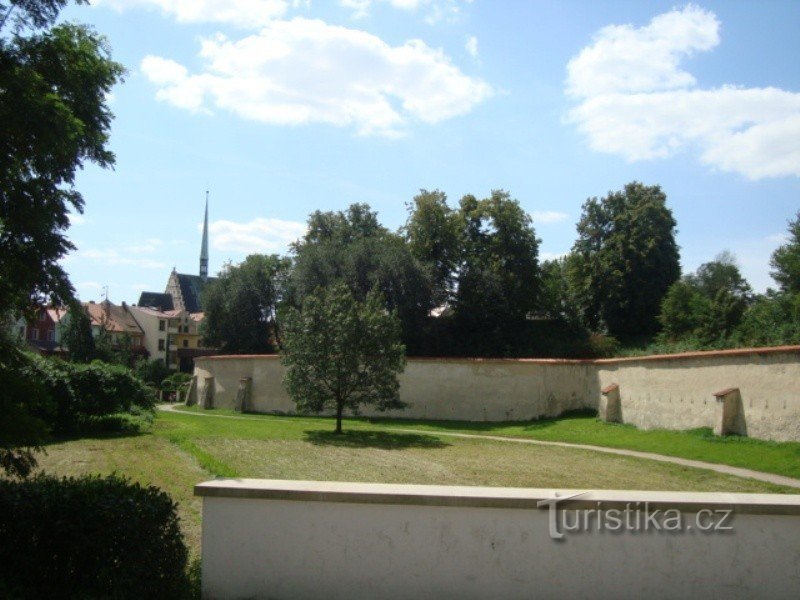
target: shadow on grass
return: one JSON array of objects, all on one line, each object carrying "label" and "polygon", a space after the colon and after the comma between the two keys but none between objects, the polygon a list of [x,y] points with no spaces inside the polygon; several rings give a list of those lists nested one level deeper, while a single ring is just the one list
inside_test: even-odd
[{"label": "shadow on grass", "polygon": [[334,446],[350,448],[376,448],[392,450],[411,448],[440,449],[450,445],[436,437],[427,435],[399,433],[364,430],[351,430],[338,434],[331,431],[309,430],[304,432],[305,440],[315,445],[324,446]]},{"label": "shadow on grass", "polygon": [[533,431],[550,427],[560,421],[574,419],[589,419],[593,420],[597,418],[597,411],[593,409],[578,409],[565,411],[556,417],[542,417],[527,421],[466,421],[444,420],[428,420],[393,418],[371,417],[363,420],[372,424],[387,426],[392,425],[409,427],[426,426],[444,430],[463,431],[490,433],[510,426],[519,427],[526,431]]}]

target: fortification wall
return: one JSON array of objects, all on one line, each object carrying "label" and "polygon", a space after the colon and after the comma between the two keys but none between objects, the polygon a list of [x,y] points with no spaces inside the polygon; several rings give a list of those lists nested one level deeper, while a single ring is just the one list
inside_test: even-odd
[{"label": "fortification wall", "polygon": [[[800,347],[785,347],[765,349],[686,353],[680,355],[595,361],[594,365],[599,389],[618,384],[622,421],[642,428],[689,429],[699,427],[718,427],[722,416],[722,402],[713,395],[725,389],[738,389],[742,421],[742,434],[757,438],[781,441],[800,440]],[[603,412],[603,400],[600,396],[598,406]]]},{"label": "fortification wall", "polygon": [[[602,417],[607,415],[607,399],[601,390],[616,383],[619,402],[619,420],[642,428],[688,429],[698,427],[720,428],[724,402],[713,395],[725,389],[739,390],[732,401],[737,408],[737,432],[754,437],[779,441],[800,440],[800,346],[787,347],[695,353],[650,357],[586,361],[521,359],[409,359],[405,372],[400,377],[400,397],[408,406],[405,410],[380,413],[366,406],[364,416],[392,416],[413,419],[484,421],[520,421],[558,415],[568,410],[584,408],[598,409]],[[297,410],[282,385],[284,369],[277,356],[214,356],[196,358],[198,398],[210,397],[204,387],[213,383],[212,406],[241,410],[240,381],[250,378],[246,410],[293,414]]]}]

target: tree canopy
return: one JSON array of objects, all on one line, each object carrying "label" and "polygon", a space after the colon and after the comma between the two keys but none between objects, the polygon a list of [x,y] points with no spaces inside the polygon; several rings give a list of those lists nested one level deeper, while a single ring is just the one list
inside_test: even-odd
[{"label": "tree canopy", "polygon": [[[106,102],[107,95],[124,74],[123,66],[111,60],[106,40],[87,26],[63,24],[39,31],[52,25],[65,0],[17,0],[0,4],[2,25],[15,24],[15,34],[0,37],[0,116],[4,134],[0,138],[0,311],[26,308],[34,301],[49,299],[59,303],[72,299],[73,288],[58,261],[74,247],[65,235],[69,222],[69,211],[83,212],[83,198],[74,187],[75,171],[89,161],[106,168],[113,165],[114,155],[107,147],[112,116]],[[23,36],[24,28],[36,29]]]},{"label": "tree canopy", "polygon": [[772,276],[778,283],[782,291],[800,295],[800,210],[788,226],[788,241],[776,250],[771,257]]},{"label": "tree canopy", "polygon": [[205,314],[202,332],[206,345],[218,348],[224,353],[239,354],[273,353],[280,342],[280,331],[277,316],[279,302],[283,301],[286,291],[286,284],[291,261],[276,255],[250,255],[239,266],[228,265],[214,281],[209,282],[201,299]]},{"label": "tree canopy", "polygon": [[430,269],[414,256],[403,238],[380,225],[375,212],[366,204],[353,204],[344,212],[315,212],[309,218],[307,234],[293,246],[294,260],[291,282],[291,300],[297,307],[320,287],[327,287],[343,281],[358,300],[364,301],[371,291],[378,290],[387,310],[396,312],[401,322],[403,339],[408,345],[418,333],[419,326],[431,305],[432,289]]},{"label": "tree canopy", "polygon": [[[112,116],[106,101],[113,86],[121,80],[125,69],[111,59],[106,39],[82,24],[53,24],[67,0],[0,0],[0,122],[3,128],[0,137],[0,321],[12,313],[31,312],[33,306],[48,300],[58,304],[73,300],[73,288],[58,261],[74,247],[66,236],[70,211],[83,212],[83,199],[74,186],[76,171],[88,162],[105,168],[113,166],[115,156],[107,147]],[[0,466],[10,473],[25,475],[35,463],[32,452],[46,434],[42,421],[33,415],[32,403],[42,400],[41,386],[24,370],[21,349],[6,340],[0,340],[0,377],[4,386],[0,407]]]},{"label": "tree canopy", "polygon": [[404,407],[399,398],[398,374],[403,371],[405,364],[405,349],[400,340],[400,323],[395,313],[386,311],[383,300],[377,290],[370,291],[364,301],[358,300],[347,284],[339,282],[318,290],[304,299],[301,310],[288,307],[283,315],[284,329],[282,359],[287,368],[284,380],[287,390],[301,411],[320,412],[327,409],[336,411],[336,432],[341,434],[343,410],[348,409],[356,413],[362,404],[374,405],[380,410]]},{"label": "tree canopy", "polygon": [[590,198],[584,204],[581,218],[577,226],[578,238],[573,247],[574,260],[570,264],[569,272],[570,284],[578,301],[584,322],[592,331],[605,327],[612,335],[623,338],[652,334],[658,330],[657,318],[662,300],[670,286],[680,277],[679,250],[675,239],[676,223],[659,186],[646,186],[638,182],[625,185],[623,190],[609,193],[604,199]]}]

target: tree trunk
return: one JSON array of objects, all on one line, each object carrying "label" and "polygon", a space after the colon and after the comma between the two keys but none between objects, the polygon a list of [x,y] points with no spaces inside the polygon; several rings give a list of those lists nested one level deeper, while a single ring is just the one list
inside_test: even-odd
[{"label": "tree trunk", "polygon": [[336,419],[336,425],[335,434],[342,434],[342,420],[343,406],[343,402],[337,400]]}]

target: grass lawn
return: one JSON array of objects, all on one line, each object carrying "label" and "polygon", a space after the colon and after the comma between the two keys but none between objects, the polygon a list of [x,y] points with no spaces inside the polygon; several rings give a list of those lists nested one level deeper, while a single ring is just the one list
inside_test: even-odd
[{"label": "grass lawn", "polygon": [[[344,436],[332,434],[333,422],[329,418],[303,417],[249,416],[234,418],[215,418],[226,411],[211,411],[212,416],[202,417],[190,414],[159,413],[150,433],[135,436],[62,441],[50,444],[40,460],[40,469],[55,475],[116,472],[141,482],[159,486],[177,499],[187,542],[196,554],[199,548],[200,503],[192,494],[192,485],[215,476],[277,478],[535,487],[761,492],[798,492],[787,488],[698,469],[583,450],[437,436],[436,431],[459,429],[455,424],[346,420]],[[461,424],[464,431],[482,431],[505,435],[557,435],[559,428],[575,433],[584,427],[588,436],[599,424],[593,419],[569,419],[549,424],[503,425],[477,429],[475,424]],[[430,428],[430,433],[397,432],[396,428]],[[684,437],[697,443],[714,443],[688,434]],[[629,433],[629,428],[618,427],[619,432]],[[590,440],[570,438],[585,443]]]}]

